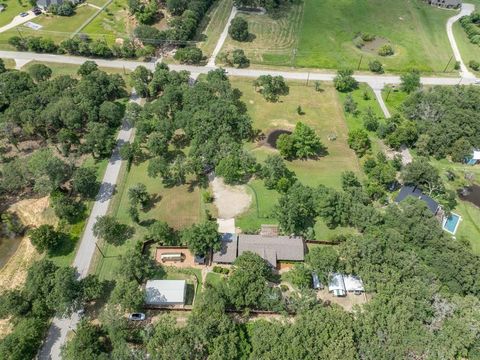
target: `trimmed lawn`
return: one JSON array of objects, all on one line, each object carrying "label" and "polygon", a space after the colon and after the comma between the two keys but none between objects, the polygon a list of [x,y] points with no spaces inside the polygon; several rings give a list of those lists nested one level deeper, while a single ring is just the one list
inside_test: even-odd
[{"label": "trimmed lawn", "polygon": [[[357,104],[358,114],[354,115],[350,113],[344,112],[347,126],[349,131],[364,128],[363,123],[362,114],[365,113],[368,108],[371,108],[374,112],[381,120],[384,119],[384,115],[377,101],[372,89],[366,83],[360,83],[359,88],[349,93],[343,93],[337,92],[343,109],[343,105],[348,94],[351,94],[354,100]],[[375,132],[369,132],[368,131],[372,146],[371,152],[375,154],[383,149],[382,141],[377,136]],[[365,91],[368,95],[369,99],[364,98]]]},{"label": "trimmed lawn", "polygon": [[33,36],[50,38],[57,43],[69,38],[83,23],[98,10],[89,6],[80,6],[75,11],[75,15],[68,17],[56,16],[43,14],[31,21],[44,27],[36,31],[29,28],[24,25],[20,25],[3,33],[0,34],[0,44],[8,44],[8,39],[13,36],[19,36],[19,31],[25,36]]},{"label": "trimmed lawn", "polygon": [[206,283],[212,285],[213,287],[217,287],[218,286],[223,282],[225,281],[225,275],[213,272],[209,272],[206,277]]},{"label": "trimmed lawn", "polygon": [[31,9],[32,7],[27,0],[5,0],[1,2],[5,6],[5,10],[0,13],[0,27],[8,24],[12,21],[14,17],[20,14],[21,12],[25,12]]},{"label": "trimmed lawn", "polygon": [[197,45],[203,52],[205,56],[209,57],[212,53],[221,34],[225,26],[233,5],[233,0],[216,0],[216,3],[212,5],[200,24],[195,39],[200,42]]},{"label": "trimmed lawn", "polygon": [[84,28],[82,29],[82,33],[86,33],[91,37],[105,39],[110,44],[115,43],[115,38],[121,38],[128,37],[127,21],[128,15],[129,17],[127,2],[124,0],[115,0],[107,6],[97,17]]},{"label": "trimmed lawn", "polygon": [[[454,35],[462,57],[463,62],[468,66],[469,61],[474,60],[479,61],[480,57],[480,45],[472,44],[468,38],[464,30],[458,21],[453,27]],[[480,75],[480,71],[474,71],[473,69],[469,68],[470,71],[474,73],[478,76]],[[480,11],[480,5],[476,6],[477,11]]]},{"label": "trimmed lawn", "polygon": [[[357,68],[359,61],[363,55],[361,69],[368,69],[368,61],[376,58],[380,58],[388,72],[398,72],[405,71],[413,67],[426,72],[441,72],[452,55],[445,28],[446,20],[456,12],[434,8],[419,1],[377,0],[362,1],[350,0],[305,0],[305,7],[303,21],[300,33],[296,65],[302,67],[336,68],[345,67]],[[378,38],[391,43],[395,50],[396,54],[390,57],[381,57],[377,55],[375,51],[364,51],[356,48],[352,40],[358,32],[373,34]]]},{"label": "trimmed lawn", "polygon": [[[32,65],[41,63],[51,68],[52,72],[52,77],[60,76],[62,75],[66,75],[77,78],[78,77],[77,72],[79,68],[79,65],[69,64],[55,63],[47,62],[31,61],[25,65],[22,69],[27,71]],[[126,75],[131,71],[127,70],[127,74],[124,74],[123,69],[113,68],[107,68],[99,67],[99,69],[104,71],[110,74],[121,74],[124,78],[127,83],[128,79]],[[95,61],[94,59],[91,60]]]},{"label": "trimmed lawn", "polygon": [[304,6],[302,1],[297,4],[292,4],[281,9],[273,17],[268,14],[254,14],[238,13],[237,16],[243,18],[248,22],[249,28],[249,32],[253,35],[251,40],[246,42],[240,42],[233,40],[229,35],[221,51],[232,50],[238,48],[244,49],[245,53],[252,63],[270,65],[291,65],[293,59],[292,54],[297,41],[297,35],[302,19]]},{"label": "trimmed lawn", "polygon": [[400,112],[401,108],[402,105],[409,94],[399,90],[395,90],[385,89],[382,92],[382,96],[386,105],[391,113],[393,114],[397,112]]},{"label": "trimmed lawn", "polygon": [[[341,189],[341,173],[348,170],[355,172],[359,177],[363,177],[357,157],[347,144],[348,130],[337,93],[331,84],[321,84],[324,90],[320,92],[315,91],[312,83],[307,87],[305,83],[295,82],[289,82],[290,94],[276,103],[269,103],[258,93],[254,91],[251,79],[231,78],[232,87],[239,88],[242,93],[242,99],[247,105],[248,112],[252,118],[254,128],[259,130],[266,135],[273,129],[293,129],[296,123],[301,121],[315,129],[328,151],[328,155],[315,160],[297,160],[287,162],[287,166],[296,173],[297,177],[303,184],[315,187],[319,185],[323,185],[337,189]],[[253,201],[251,207],[247,212],[236,219],[236,225],[245,231],[252,231],[258,229],[261,224],[273,224],[277,223],[272,214],[274,208],[280,195],[276,191],[266,189],[262,180],[253,179],[248,185],[248,190],[252,193]],[[278,152],[268,146],[257,144],[247,144],[246,146],[256,157],[260,163],[269,155]],[[317,239],[325,239],[345,231],[345,229],[328,230],[321,220],[316,225]],[[328,135],[335,134],[338,139],[329,142]],[[300,105],[305,114],[298,115],[296,109]]]}]

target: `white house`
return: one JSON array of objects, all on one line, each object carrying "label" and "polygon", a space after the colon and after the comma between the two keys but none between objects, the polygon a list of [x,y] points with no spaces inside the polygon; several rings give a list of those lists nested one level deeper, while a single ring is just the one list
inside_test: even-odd
[{"label": "white house", "polygon": [[342,297],[347,295],[347,293],[344,281],[343,275],[338,273],[332,273],[330,277],[328,287],[329,292],[331,293],[335,296]]},{"label": "white house", "polygon": [[145,288],[145,303],[147,306],[160,307],[167,306],[184,305],[186,296],[186,280],[147,280]]}]

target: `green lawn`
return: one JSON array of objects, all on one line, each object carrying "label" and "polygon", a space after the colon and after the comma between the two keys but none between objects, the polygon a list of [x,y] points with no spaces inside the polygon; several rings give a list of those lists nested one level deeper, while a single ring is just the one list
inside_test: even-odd
[{"label": "green lawn", "polygon": [[[296,123],[301,121],[315,129],[328,151],[328,155],[315,160],[297,160],[287,162],[287,166],[296,173],[298,179],[304,184],[315,187],[321,184],[338,190],[341,186],[341,173],[348,170],[355,172],[359,177],[363,177],[357,157],[347,144],[348,131],[340,102],[336,91],[331,84],[323,84],[323,92],[315,92],[312,82],[307,87],[305,83],[295,82],[289,82],[290,94],[283,98],[277,103],[269,103],[258,93],[253,89],[252,80],[239,78],[231,78],[232,87],[239,88],[242,93],[242,100],[246,103],[249,115],[253,118],[253,127],[266,135],[273,129],[293,129]],[[250,209],[236,220],[236,225],[245,230],[257,230],[261,224],[275,224],[276,220],[272,217],[272,211],[279,197],[277,191],[265,189],[262,180],[252,180],[248,185],[248,190],[252,193],[253,201]],[[268,155],[278,152],[266,145],[254,144],[245,145],[256,157],[259,162],[263,161]],[[316,227],[318,239],[324,239],[343,231],[344,229],[329,230],[320,220]],[[333,133],[338,138],[334,141],[329,141],[327,137]],[[298,115],[296,109],[300,105],[305,114]]]},{"label": "green lawn", "polygon": [[240,13],[236,16],[246,19],[249,25],[249,32],[254,35],[250,42],[240,42],[233,40],[229,35],[221,51],[232,50],[236,48],[242,48],[252,63],[270,65],[291,65],[292,61],[292,53],[297,41],[297,34],[302,20],[303,2],[297,4],[293,4],[277,12],[274,18],[269,15]]},{"label": "green lawn", "polygon": [[224,282],[225,278],[226,278],[225,275],[213,272],[209,272],[206,277],[206,283],[212,285],[214,288],[223,282]]},{"label": "green lawn", "polygon": [[31,9],[31,6],[27,0],[5,0],[1,2],[5,6],[5,10],[0,13],[0,26],[8,25],[13,19],[16,16],[22,12],[25,12]]},{"label": "green lawn", "polygon": [[397,89],[388,88],[384,88],[382,92],[382,96],[386,105],[391,113],[399,112],[403,103],[408,96],[408,94],[404,92]]},{"label": "green lawn", "polygon": [[[250,32],[255,36],[251,42],[241,43],[228,39],[224,49],[240,47],[246,50],[246,54],[254,64],[264,64],[331,69],[346,67],[357,69],[359,61],[361,70],[368,70],[368,62],[379,57],[388,72],[402,72],[414,67],[425,72],[442,72],[452,55],[445,28],[446,20],[456,12],[431,7],[418,0],[371,0],[367,1],[349,0],[304,0],[303,4],[295,5],[281,12],[278,18],[273,18],[268,15],[239,15],[248,20]],[[377,39],[361,50],[355,46],[353,40],[358,32],[374,34]],[[391,43],[395,50],[395,55],[388,57],[380,57],[377,53],[378,47],[385,42]],[[452,63],[448,71],[454,71]]]},{"label": "green lawn", "polygon": [[[79,65],[47,62],[31,61],[21,68],[27,71],[32,65],[40,63],[45,65],[49,67],[52,71],[52,77],[60,76],[62,75],[66,75],[74,77],[78,77],[77,72],[79,68]],[[99,67],[99,69],[109,73],[110,74],[121,74],[124,78],[127,83],[129,70],[127,70],[125,74],[123,69],[113,68],[109,68]]]},{"label": "green lawn", "polygon": [[29,28],[24,25],[20,25],[15,28],[0,34],[0,45],[8,47],[8,39],[13,36],[19,36],[19,30],[23,36],[33,36],[50,38],[58,43],[68,38],[90,17],[98,10],[89,6],[80,6],[75,11],[74,16],[66,17],[43,14],[31,21],[44,27],[36,31]]},{"label": "green lawn", "polygon": [[110,4],[91,22],[84,28],[82,29],[82,33],[86,33],[91,37],[105,39],[108,43],[113,44],[116,38],[123,38],[128,36],[128,30],[134,30],[132,29],[127,29],[128,8],[126,0],[115,0]]},{"label": "green lawn", "polygon": [[[453,26],[454,35],[462,57],[462,59],[467,66],[470,60],[475,60],[479,61],[480,57],[480,45],[472,44],[469,40],[464,30],[458,22]],[[476,72],[470,68],[468,69],[476,74],[478,78],[480,74],[479,70]],[[480,12],[480,5],[477,5],[476,8]]]},{"label": "green lawn", "polygon": [[203,52],[205,56],[209,57],[212,53],[215,47],[221,33],[225,26],[233,5],[233,0],[216,0],[204,17],[198,29],[195,40],[199,41],[198,46]]},{"label": "green lawn", "polygon": [[[137,242],[142,242],[149,223],[154,220],[165,220],[170,226],[180,229],[203,220],[205,216],[204,208],[202,205],[200,189],[191,183],[171,188],[164,188],[161,179],[148,177],[147,172],[148,161],[137,165],[133,165],[128,174],[124,168],[120,176],[121,181],[117,187],[117,191],[110,206],[110,213],[115,216],[119,221],[135,228],[135,235],[123,244],[118,246],[111,245],[104,243],[100,245],[107,258],[103,258],[97,253],[93,266],[97,274],[106,279],[113,279],[116,271],[121,264],[118,260],[118,256],[125,254],[132,250]],[[138,183],[143,183],[152,197],[150,207],[147,212],[140,211],[141,225],[135,224],[128,215],[129,202],[128,197],[128,189]]]}]

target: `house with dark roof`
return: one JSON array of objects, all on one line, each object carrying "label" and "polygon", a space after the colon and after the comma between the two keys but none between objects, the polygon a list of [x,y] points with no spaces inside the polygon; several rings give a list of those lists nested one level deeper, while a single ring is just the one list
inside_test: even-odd
[{"label": "house with dark roof", "polygon": [[433,6],[448,8],[457,8],[461,7],[462,3],[462,0],[426,0],[424,1]]},{"label": "house with dark roof", "polygon": [[236,258],[245,252],[249,251],[257,254],[269,263],[271,267],[276,267],[279,261],[295,262],[304,260],[305,249],[304,240],[300,237],[278,236],[269,236],[241,234],[238,236],[230,234],[225,234],[222,238],[222,247],[219,251],[214,253],[212,259],[213,263],[228,264],[233,263]]},{"label": "house with dark roof", "polygon": [[40,8],[44,10],[46,10],[48,9],[50,5],[60,5],[64,3],[66,1],[68,1],[75,5],[76,4],[77,4],[84,0],[37,0],[36,5]]},{"label": "house with dark roof", "polygon": [[422,193],[422,191],[418,187],[414,186],[403,186],[396,198],[394,202],[399,203],[409,197],[414,197],[426,203],[427,206],[431,211],[435,216],[440,209],[440,205],[435,200],[428,196]]}]

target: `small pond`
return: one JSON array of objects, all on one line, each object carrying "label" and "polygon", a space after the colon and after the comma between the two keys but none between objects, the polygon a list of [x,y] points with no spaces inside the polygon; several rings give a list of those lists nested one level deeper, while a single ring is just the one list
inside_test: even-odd
[{"label": "small pond", "polygon": [[14,254],[18,247],[22,239],[21,237],[12,237],[14,238],[0,236],[0,269],[5,265],[13,254]]},{"label": "small pond", "polygon": [[268,144],[274,148],[276,148],[278,138],[283,134],[288,134],[289,136],[292,132],[287,130],[279,129],[275,130],[274,130],[268,134],[266,141]]},{"label": "small pond", "polygon": [[461,200],[468,201],[479,207],[480,207],[480,185],[478,185],[474,184],[474,185],[463,188],[458,190],[458,193]]}]

